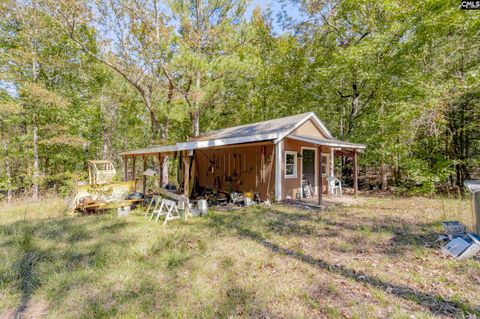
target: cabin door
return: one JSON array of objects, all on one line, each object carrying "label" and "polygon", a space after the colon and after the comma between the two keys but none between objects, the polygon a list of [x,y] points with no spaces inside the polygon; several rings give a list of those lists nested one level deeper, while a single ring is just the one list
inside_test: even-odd
[{"label": "cabin door", "polygon": [[302,188],[302,197],[307,197],[308,195],[313,196],[315,193],[315,189],[316,185],[315,180],[315,169],[316,149],[308,149],[304,148],[302,151],[302,179],[301,181],[302,185],[301,190]]}]

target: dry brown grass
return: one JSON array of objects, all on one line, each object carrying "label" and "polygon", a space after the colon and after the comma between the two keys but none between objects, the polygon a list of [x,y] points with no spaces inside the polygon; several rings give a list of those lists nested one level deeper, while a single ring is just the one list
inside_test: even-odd
[{"label": "dry brown grass", "polygon": [[0,208],[0,239],[2,264],[0,268],[0,316],[49,317],[91,318],[96,317],[135,318],[242,318],[246,317],[263,318],[396,318],[465,317],[479,313],[478,297],[480,293],[480,260],[457,262],[441,253],[435,241],[441,230],[441,221],[447,219],[470,220],[468,201],[416,198],[366,198],[361,205],[315,214],[280,206],[265,207],[259,206],[232,212],[211,212],[208,217],[172,222],[165,228],[144,218],[141,212],[122,219],[110,214],[99,216],[67,216],[62,213],[62,201],[50,200],[41,204],[21,204]]}]

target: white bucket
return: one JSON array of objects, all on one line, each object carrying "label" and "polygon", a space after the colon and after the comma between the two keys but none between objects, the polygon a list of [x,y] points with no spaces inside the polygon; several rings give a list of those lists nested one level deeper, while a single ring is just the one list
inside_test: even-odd
[{"label": "white bucket", "polygon": [[208,207],[207,200],[203,199],[199,199],[197,203],[197,207],[200,212],[201,215],[206,215],[208,211]]}]

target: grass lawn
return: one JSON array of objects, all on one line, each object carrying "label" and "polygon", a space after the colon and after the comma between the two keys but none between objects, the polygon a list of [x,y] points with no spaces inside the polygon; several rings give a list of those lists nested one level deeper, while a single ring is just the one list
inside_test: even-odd
[{"label": "grass lawn", "polygon": [[18,203],[0,208],[0,318],[91,318],[104,317],[127,318],[324,318],[420,318],[443,317],[473,318],[480,313],[480,260],[456,261],[442,254],[435,241],[441,230],[441,220],[458,219],[470,224],[469,201],[417,198],[366,198],[361,205],[316,214],[281,206],[264,207],[258,206],[232,212],[211,212],[208,217],[174,221],[165,226],[145,219],[140,211],[125,217],[118,217],[113,214],[89,216],[65,215],[63,200],[50,199],[37,203]]}]

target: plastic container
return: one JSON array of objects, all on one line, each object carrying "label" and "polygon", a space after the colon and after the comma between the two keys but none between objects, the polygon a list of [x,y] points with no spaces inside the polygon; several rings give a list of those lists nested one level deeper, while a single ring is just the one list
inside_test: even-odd
[{"label": "plastic container", "polygon": [[457,237],[447,243],[442,249],[446,253],[459,260],[470,258],[476,255],[480,250],[480,238],[474,234],[470,233],[463,237]]},{"label": "plastic container", "polygon": [[203,199],[199,199],[197,203],[197,207],[200,213],[200,215],[206,215],[208,212],[208,207],[207,200]]}]

